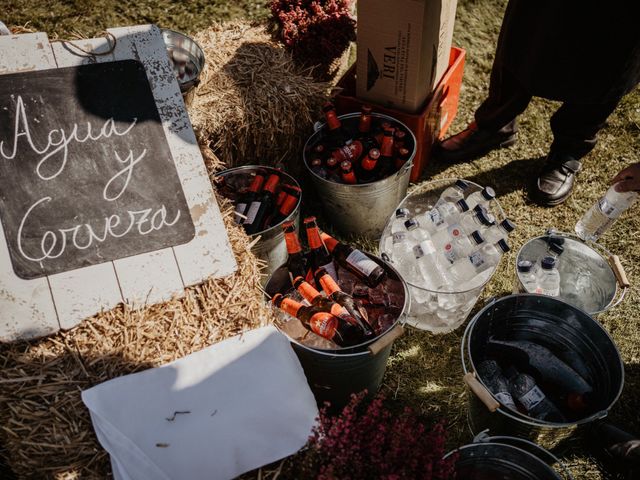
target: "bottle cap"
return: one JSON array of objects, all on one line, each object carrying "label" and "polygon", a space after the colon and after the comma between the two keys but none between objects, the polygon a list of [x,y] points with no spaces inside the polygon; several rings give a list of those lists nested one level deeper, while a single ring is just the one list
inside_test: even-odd
[{"label": "bottle cap", "polygon": [[517,267],[518,271],[523,273],[527,273],[530,272],[533,267],[533,263],[527,260],[522,260],[518,262]]},{"label": "bottle cap", "polygon": [[395,215],[396,218],[404,218],[409,216],[410,214],[409,210],[406,208],[400,208],[396,210]]},{"label": "bottle cap", "polygon": [[285,233],[290,233],[295,231],[295,225],[293,221],[287,221],[282,224],[282,227]]},{"label": "bottle cap", "polygon": [[506,252],[510,251],[510,247],[506,241],[507,240],[501,239],[496,244],[504,253],[508,253]]},{"label": "bottle cap", "polygon": [[460,189],[464,191],[465,190],[469,187],[469,183],[464,180],[460,179],[457,179],[454,185]]},{"label": "bottle cap", "polygon": [[410,218],[404,222],[405,228],[409,231],[413,230],[419,226],[419,225],[418,221],[412,218]]},{"label": "bottle cap", "polygon": [[310,223],[316,223],[317,219],[315,216],[308,216],[310,217],[306,217],[303,222],[305,225],[305,226]]},{"label": "bottle cap", "polygon": [[334,168],[336,167],[338,163],[338,159],[336,157],[330,156],[332,157],[327,158],[326,163],[329,168]]},{"label": "bottle cap", "polygon": [[550,244],[549,242],[549,250],[557,255],[561,255],[563,253],[564,249],[562,245],[555,243],[551,242]]},{"label": "bottle cap", "polygon": [[464,212],[469,211],[469,207],[467,203],[464,199],[462,199],[457,202],[458,207],[462,210],[460,211]]},{"label": "bottle cap", "polygon": [[320,153],[324,152],[325,148],[326,147],[322,144],[320,143],[316,145],[315,145],[313,149],[316,153]]},{"label": "bottle cap", "polygon": [[541,265],[543,269],[548,270],[552,269],[555,267],[556,263],[556,259],[553,257],[544,257],[541,261]]},{"label": "bottle cap", "polygon": [[283,298],[284,298],[282,294],[281,293],[277,293],[272,297],[271,302],[277,307],[279,307],[282,302]]},{"label": "bottle cap", "polygon": [[565,241],[565,240],[563,237],[551,235],[547,238],[547,242],[550,244],[564,245]]},{"label": "bottle cap", "polygon": [[346,160],[345,160],[340,163],[340,167],[344,172],[348,172],[351,171],[352,167],[352,163],[350,161]]},{"label": "bottle cap", "polygon": [[479,231],[475,231],[471,233],[470,237],[473,239],[475,243],[479,245],[479,244],[484,243],[485,239],[484,238],[480,233]]},{"label": "bottle cap", "polygon": [[424,256],[424,252],[421,246],[419,245],[415,245],[413,248],[413,252],[416,259],[420,258]]},{"label": "bottle cap", "polygon": [[500,226],[506,231],[510,233],[515,230],[516,226],[516,224],[512,221],[507,218],[500,222]]},{"label": "bottle cap", "polygon": [[487,212],[486,208],[482,205],[481,204],[477,204],[474,208],[474,212],[483,211],[483,212]]},{"label": "bottle cap", "polygon": [[318,167],[322,166],[322,162],[323,163],[321,158],[315,157],[317,158],[312,159],[311,162],[311,166],[314,167]]},{"label": "bottle cap", "polygon": [[494,189],[488,186],[482,189],[481,193],[482,197],[487,200],[490,201],[494,199],[496,195]]},{"label": "bottle cap", "polygon": [[474,209],[474,212],[476,216],[482,225],[489,226],[493,225],[495,223],[492,216],[484,209]]}]

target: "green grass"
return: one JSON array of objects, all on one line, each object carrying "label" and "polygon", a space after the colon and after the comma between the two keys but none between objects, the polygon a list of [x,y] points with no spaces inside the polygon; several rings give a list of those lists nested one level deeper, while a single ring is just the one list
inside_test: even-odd
[{"label": "green grass", "polygon": [[[526,196],[526,184],[535,177],[552,139],[548,119],[559,104],[536,98],[521,118],[518,144],[510,149],[494,152],[474,162],[445,168],[436,164],[428,166],[428,175],[433,178],[464,177],[494,187],[507,214],[519,224],[511,242],[514,252],[529,238],[542,234],[550,226],[569,233],[582,213],[604,192],[611,178],[626,165],[639,160],[640,142],[640,92],[636,90],[624,99],[600,135],[597,147],[585,160],[576,190],[568,202],[553,209],[541,208],[530,203]],[[187,32],[194,32],[212,22],[237,17],[262,18],[266,15],[265,2],[202,0],[178,2],[143,0],[139,1],[91,0],[37,2],[25,0],[10,1],[0,0],[1,19],[10,25],[22,25],[28,22],[30,26],[47,32],[51,37],[65,36],[74,30],[91,36],[108,27],[150,22]],[[466,426],[465,393],[459,356],[461,328],[451,334],[435,335],[411,329],[396,343],[382,387],[396,405],[408,405],[433,418],[444,417],[450,422],[451,445],[467,443],[472,438]],[[633,286],[622,305],[597,318],[612,335],[622,355],[626,371],[625,391],[611,413],[611,419],[636,433],[640,433],[640,338],[637,283],[640,279],[640,206],[635,206],[600,241],[612,252],[620,255]],[[472,120],[474,111],[486,94],[495,45],[506,0],[460,0],[453,43],[466,49],[467,59],[458,115],[450,132],[456,132]],[[557,452],[568,465],[576,478],[596,479],[609,478],[595,461],[584,453],[576,439]],[[484,297],[508,294],[513,290],[513,269],[515,252],[508,254],[484,293]]]}]

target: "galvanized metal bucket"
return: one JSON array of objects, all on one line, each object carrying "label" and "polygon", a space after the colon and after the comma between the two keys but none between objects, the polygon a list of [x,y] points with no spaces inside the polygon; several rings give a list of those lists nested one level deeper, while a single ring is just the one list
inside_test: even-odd
[{"label": "galvanized metal bucket", "polygon": [[459,448],[447,454],[445,459],[457,454],[455,469],[456,478],[483,478],[492,479],[507,478],[511,480],[553,480],[574,479],[568,469],[557,457],[547,450],[529,441],[519,438],[508,436],[490,436],[487,430],[477,435],[472,443]]},{"label": "galvanized metal bucket", "polygon": [[[618,349],[610,336],[599,323],[586,313],[567,303],[551,297],[532,294],[517,294],[490,301],[470,322],[464,333],[461,344],[461,356],[465,382],[468,388],[468,420],[471,431],[475,433],[488,429],[496,434],[513,435],[528,439],[547,448],[552,448],[562,440],[573,434],[576,429],[606,417],[609,411],[619,398],[624,384],[624,368]],[[485,349],[489,337],[496,334],[504,339],[525,340],[540,344],[562,358],[563,352],[570,352],[580,357],[589,373],[597,404],[591,409],[591,413],[576,421],[564,423],[552,423],[532,418],[503,407],[475,373],[477,365],[485,359]]]},{"label": "galvanized metal bucket", "polygon": [[[386,120],[403,128],[410,138],[406,143],[407,147],[411,152],[410,158],[406,162],[396,173],[384,179],[375,182],[363,184],[341,184],[324,179],[313,172],[309,165],[308,153],[324,136],[323,123],[316,124],[316,130],[306,142],[303,153],[304,164],[309,173],[327,217],[331,219],[331,224],[342,233],[348,235],[356,235],[372,238],[378,238],[382,231],[390,214],[395,210],[398,204],[404,197],[407,190],[416,149],[416,141],[415,137],[409,128],[401,122],[387,115],[372,113],[372,117]],[[355,131],[360,113],[349,113],[338,117],[344,127]]]},{"label": "galvanized metal bucket", "polygon": [[[199,84],[201,75],[205,65],[205,57],[204,52],[198,43],[190,37],[180,32],[168,29],[161,29],[163,39],[168,51],[174,51],[178,52],[186,58],[196,71],[195,76],[184,81],[177,77],[177,80],[186,105],[190,104],[193,97],[195,87]],[[173,63],[171,56],[169,60]]]},{"label": "galvanized metal bucket", "polygon": [[[403,308],[393,324],[388,330],[378,337],[355,347],[329,349],[313,348],[300,342],[283,332],[288,337],[295,352],[299,359],[311,388],[319,405],[329,402],[333,409],[340,409],[349,402],[351,394],[361,392],[366,389],[371,397],[379,389],[391,350],[393,342],[404,333],[402,325],[405,313],[409,308],[410,299],[404,281],[392,267],[373,255],[367,255],[374,261],[383,267],[389,277],[401,282],[405,291]],[[278,293],[286,293],[292,289],[289,273],[284,264],[273,273],[265,287],[265,292],[268,298]]]},{"label": "galvanized metal bucket", "polygon": [[[629,283],[619,258],[601,245],[592,242],[586,243],[575,235],[550,230],[546,235],[534,238],[525,243],[517,254],[516,265],[521,261],[529,261],[535,264],[546,253],[550,237],[562,238],[564,251],[559,257],[558,268],[561,280],[560,287],[560,294],[558,298],[591,314],[596,315],[617,306],[624,298]],[[521,273],[516,268],[517,288],[519,292],[526,293]],[[583,295],[579,293],[581,287],[584,291]]]},{"label": "galvanized metal bucket", "polygon": [[[253,241],[252,252],[267,263],[266,269],[263,273],[265,282],[269,275],[285,262],[288,256],[282,224],[287,221],[294,221],[297,229],[299,225],[299,215],[302,201],[301,196],[294,210],[288,217],[281,222],[267,229],[252,235]],[[298,183],[293,177],[282,171],[274,168],[263,166],[242,166],[225,170],[215,175],[224,179],[225,184],[236,190],[248,187],[256,173],[262,173],[265,177],[273,173],[280,175],[284,182],[299,187]]]},{"label": "galvanized metal bucket", "polygon": [[[407,281],[411,297],[411,309],[407,315],[407,325],[434,333],[447,333],[459,327],[464,322],[476,303],[484,288],[491,278],[496,268],[484,272],[482,278],[476,286],[467,290],[435,291]],[[455,183],[456,179],[442,179],[420,185],[413,189],[396,208],[407,208],[413,216],[431,210],[444,190]],[[390,247],[391,235],[391,227],[394,217],[392,212],[378,244],[383,259],[392,263]],[[499,220],[504,218],[504,212],[498,201],[491,201],[491,213]],[[450,310],[429,307],[434,298],[443,303],[461,306],[454,310]],[[484,187],[472,182],[465,180],[470,186],[471,192],[480,190]]]}]

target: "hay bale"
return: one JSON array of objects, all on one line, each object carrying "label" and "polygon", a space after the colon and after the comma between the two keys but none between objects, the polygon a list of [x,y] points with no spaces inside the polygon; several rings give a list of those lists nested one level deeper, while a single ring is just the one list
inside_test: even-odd
[{"label": "hay bale", "polygon": [[309,71],[297,66],[282,46],[274,41],[264,25],[251,25],[243,21],[214,25],[194,36],[205,52],[206,66],[188,111],[200,142],[210,146],[227,166],[262,164],[274,166],[286,166],[295,173],[300,171],[300,153],[305,140],[312,130],[312,124],[320,115],[322,102],[327,98],[330,85],[315,81]]},{"label": "hay bale", "polygon": [[4,446],[9,464],[20,477],[29,477],[65,479],[108,478],[111,470],[107,454],[99,444],[95,436],[88,411],[81,401],[81,391],[112,378],[165,364],[229,337],[272,321],[271,310],[263,303],[259,277],[261,262],[249,251],[250,238],[233,221],[233,208],[226,202],[222,207],[225,223],[238,264],[235,274],[225,278],[210,280],[187,290],[185,297],[138,310],[122,305],[91,318],[72,330],[41,340],[0,346],[0,363],[2,370],[0,377],[0,445]]}]

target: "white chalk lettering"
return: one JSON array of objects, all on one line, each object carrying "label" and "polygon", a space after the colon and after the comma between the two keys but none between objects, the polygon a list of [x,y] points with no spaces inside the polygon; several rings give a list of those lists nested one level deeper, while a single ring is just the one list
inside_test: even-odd
[{"label": "white chalk lettering", "polygon": [[[74,123],[68,133],[62,128],[53,129],[48,132],[46,146],[40,147],[35,144],[32,137],[28,117],[26,113],[22,97],[18,96],[16,103],[16,112],[12,147],[7,147],[4,140],[0,141],[0,156],[7,160],[11,160],[16,157],[19,141],[23,137],[33,152],[42,156],[36,166],[36,173],[43,180],[50,180],[58,176],[64,169],[68,160],[69,145],[73,142],[84,143],[90,140],[95,141],[113,136],[126,136],[137,123],[137,118],[134,118],[132,123],[122,130],[118,130],[113,118],[109,118],[94,135],[92,123],[86,122],[86,132],[83,137],[79,131],[79,125]],[[49,166],[52,162],[54,166]]]},{"label": "white chalk lettering", "polygon": [[[130,149],[128,155],[125,159],[121,159],[118,153],[114,151],[114,154],[117,160],[121,163],[125,163],[126,165],[123,169],[117,172],[106,184],[103,190],[103,198],[108,201],[113,201],[119,198],[127,188],[131,179],[133,172],[133,168],[146,154],[147,150],[145,148],[142,153],[138,157],[134,159],[134,154]],[[124,180],[119,190],[110,194],[109,191],[112,185],[115,181],[124,176]]]},{"label": "white chalk lettering", "polygon": [[32,212],[38,207],[52,201],[51,197],[43,197],[30,206],[21,220],[17,234],[17,240],[18,250],[25,259],[36,262],[58,258],[66,252],[68,247],[78,250],[85,250],[96,244],[103,243],[110,238],[119,238],[136,233],[143,236],[166,227],[170,227],[176,224],[180,218],[181,213],[179,209],[172,220],[168,220],[168,213],[164,203],[156,210],[149,208],[141,210],[128,210],[123,216],[125,220],[118,214],[113,214],[104,218],[101,224],[101,230],[96,229],[91,225],[87,223],[75,225],[71,227],[45,231],[40,238],[40,251],[33,255],[26,252],[23,232],[31,226],[31,231],[36,228],[38,224],[32,225],[28,224]]}]

